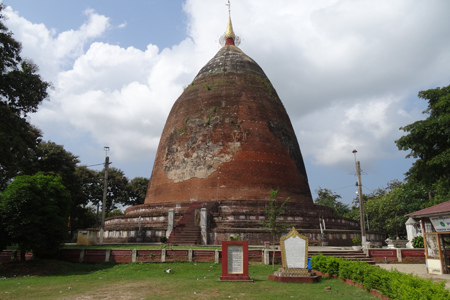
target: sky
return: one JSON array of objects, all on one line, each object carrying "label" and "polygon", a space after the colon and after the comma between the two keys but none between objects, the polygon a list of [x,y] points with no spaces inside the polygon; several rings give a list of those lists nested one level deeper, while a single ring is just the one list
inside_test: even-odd
[{"label": "sky", "polygon": [[[418,91],[450,85],[450,2],[446,0],[412,1],[404,0],[309,0],[297,1],[231,0],[231,15],[235,33],[241,37],[240,48],[261,66],[277,91],[291,119],[302,151],[313,196],[318,188],[327,188],[341,196],[344,203],[350,204],[357,195],[355,157],[352,151],[357,150],[356,159],[361,162],[363,193],[369,193],[395,179],[402,180],[414,160],[405,158],[407,152],[398,150],[394,142],[405,133],[398,128],[427,117],[423,113],[428,103],[417,97]],[[105,158],[104,146],[110,147],[109,155],[113,167],[123,170],[128,178],[150,177],[161,132],[172,105],[200,70],[220,48],[219,39],[226,29],[228,12],[225,0],[128,0],[76,0],[3,0],[5,24],[14,34],[14,38],[22,43],[22,57],[34,60],[43,79],[52,83],[49,100],[44,101],[37,112],[28,120],[43,131],[43,139],[62,145],[80,159],[82,165],[102,164]],[[91,168],[101,170],[102,165]]]}]

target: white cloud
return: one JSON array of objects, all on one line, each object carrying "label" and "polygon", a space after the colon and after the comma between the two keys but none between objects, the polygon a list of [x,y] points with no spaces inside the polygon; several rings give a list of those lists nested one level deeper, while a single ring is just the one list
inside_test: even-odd
[{"label": "white cloud", "polygon": [[14,33],[14,37],[22,43],[22,56],[30,58],[40,67],[40,73],[46,80],[54,82],[56,76],[60,70],[66,67],[70,67],[71,63],[75,59],[83,54],[85,45],[90,41],[102,35],[105,30],[110,26],[107,17],[98,14],[91,10],[86,10],[85,14],[89,19],[76,30],[71,30],[63,32],[57,35],[55,31],[46,27],[45,24],[34,24],[24,18],[19,16],[18,12],[13,11],[10,6],[5,8],[4,12],[7,19],[5,22],[9,29]]},{"label": "white cloud", "polygon": [[[450,2],[437,0],[425,3],[399,0],[370,1],[366,0],[290,1],[245,0],[232,3],[232,16],[235,32],[243,38],[241,49],[260,64],[275,87],[289,114],[299,138],[304,157],[317,165],[338,166],[347,161],[352,149],[358,149],[358,154],[374,163],[381,159],[398,155],[394,142],[400,135],[398,128],[420,118],[417,107],[424,107],[414,96],[419,90],[449,84],[450,40],[445,38],[449,34],[450,20],[446,15],[450,8]],[[226,7],[213,1],[187,0],[183,8],[188,15],[188,38],[169,48],[160,49],[149,41],[145,51],[131,47],[125,48],[95,41],[110,28],[108,17],[91,10],[86,11],[87,20],[79,28],[57,34],[43,24],[33,24],[9,9],[7,24],[23,44],[23,55],[32,58],[41,68],[42,72],[55,86],[51,101],[45,103],[33,119],[47,136],[64,136],[70,131],[84,134],[100,145],[109,144],[118,161],[137,161],[154,157],[160,134],[171,106],[200,69],[219,49],[218,39],[225,29],[228,15]],[[119,28],[127,30],[125,21]]]}]

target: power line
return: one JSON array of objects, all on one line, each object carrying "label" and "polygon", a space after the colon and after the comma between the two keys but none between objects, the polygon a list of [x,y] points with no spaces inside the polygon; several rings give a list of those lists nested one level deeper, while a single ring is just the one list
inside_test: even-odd
[{"label": "power line", "polygon": [[104,165],[104,163],[100,163],[100,164],[89,165],[85,167],[90,167],[95,166]]}]

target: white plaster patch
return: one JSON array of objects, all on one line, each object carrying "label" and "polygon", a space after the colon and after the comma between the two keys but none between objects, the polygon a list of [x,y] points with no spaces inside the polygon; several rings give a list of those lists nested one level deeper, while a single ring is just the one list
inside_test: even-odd
[{"label": "white plaster patch", "polygon": [[[166,172],[167,177],[175,182],[179,182],[194,178],[206,178],[211,174],[216,171],[217,167],[223,163],[231,161],[234,154],[239,150],[241,145],[240,142],[235,142],[227,143],[225,147],[211,142],[207,143],[199,143],[193,147],[187,148],[178,147],[171,155],[168,155],[163,164],[163,168]],[[196,151],[190,156],[187,153],[193,149]]]}]

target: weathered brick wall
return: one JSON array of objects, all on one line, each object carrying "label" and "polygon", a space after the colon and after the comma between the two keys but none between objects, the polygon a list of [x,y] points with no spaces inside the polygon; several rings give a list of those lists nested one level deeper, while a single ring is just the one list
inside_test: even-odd
[{"label": "weathered brick wall", "polygon": [[[193,253],[193,259],[194,261],[203,262],[214,262],[215,258],[215,251],[213,250],[195,250]],[[222,256],[219,256],[219,260],[221,257]]]},{"label": "weathered brick wall", "polygon": [[123,263],[131,263],[132,261],[132,250],[120,250],[112,249],[110,253],[110,257],[109,260],[110,262]]},{"label": "weathered brick wall", "polygon": [[90,250],[85,250],[84,254],[84,258],[82,262],[87,263],[101,263],[105,262],[106,256],[106,250],[102,249],[95,250],[93,249],[88,249]]},{"label": "weathered brick wall", "polygon": [[425,263],[425,256],[424,249],[369,249],[369,255],[375,262],[382,263],[386,262],[389,263]]},{"label": "weathered brick wall", "polygon": [[167,262],[184,261],[188,261],[188,250],[182,250],[176,249],[178,250],[167,250],[166,253],[166,257],[165,261]]},{"label": "weathered brick wall", "polygon": [[279,187],[281,199],[290,196],[292,201],[307,204],[313,204],[298,143],[287,113],[271,84],[266,78],[251,74],[223,73],[200,78],[187,88],[173,106],[163,131],[157,153],[145,203],[159,203],[170,202],[176,199],[180,202],[199,201],[213,201],[217,199],[254,200],[268,199],[271,188]]},{"label": "weathered brick wall", "polygon": [[139,262],[160,262],[161,260],[162,251],[160,250],[154,249],[156,250],[137,250],[136,261]]}]

